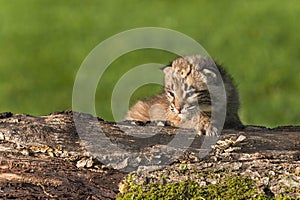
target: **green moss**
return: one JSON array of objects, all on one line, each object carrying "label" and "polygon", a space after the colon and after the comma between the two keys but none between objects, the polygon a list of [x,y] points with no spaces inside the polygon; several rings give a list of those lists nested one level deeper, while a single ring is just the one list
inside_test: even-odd
[{"label": "green moss", "polygon": [[188,180],[180,182],[168,183],[163,185],[155,183],[144,185],[136,185],[131,182],[131,177],[126,181],[123,187],[126,187],[125,193],[117,196],[117,200],[136,199],[188,199],[199,200],[204,199],[208,200],[213,199],[254,199],[268,199],[265,195],[255,196],[258,192],[256,187],[254,187],[254,183],[251,179],[247,178],[243,178],[239,176],[235,176],[233,177],[228,177],[221,179],[218,184],[209,184],[206,186],[201,187],[198,183],[192,180]]},{"label": "green moss", "polygon": [[293,198],[293,197],[288,196],[278,195],[276,198],[276,200],[299,200],[300,198],[300,197]]}]

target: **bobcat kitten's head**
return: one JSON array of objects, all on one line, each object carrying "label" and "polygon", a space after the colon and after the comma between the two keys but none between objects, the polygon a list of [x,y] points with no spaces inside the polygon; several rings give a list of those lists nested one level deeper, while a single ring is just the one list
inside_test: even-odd
[{"label": "bobcat kitten's head", "polygon": [[205,111],[211,111],[211,100],[207,84],[215,84],[217,75],[215,72],[215,66],[214,62],[210,59],[205,57],[195,56],[189,56],[187,57],[180,57],[176,59],[172,62],[170,66],[166,66],[163,70],[165,74],[165,90],[170,106],[171,111],[179,115],[179,117],[184,118],[189,114],[190,115],[200,110]]}]

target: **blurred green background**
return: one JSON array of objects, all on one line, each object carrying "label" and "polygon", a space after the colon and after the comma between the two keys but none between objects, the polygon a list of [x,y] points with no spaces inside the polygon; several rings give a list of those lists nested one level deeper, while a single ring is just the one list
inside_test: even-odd
[{"label": "blurred green background", "polygon": [[[14,1],[0,0],[0,111],[11,111],[15,113],[26,113],[34,115],[42,115],[61,110],[71,109],[73,83],[78,69],[85,58],[92,49],[102,41],[115,34],[133,28],[149,26],[155,26],[173,29],[181,32],[197,40],[208,52],[212,57],[223,64],[227,70],[234,78],[240,92],[241,104],[240,117],[245,124],[265,125],[272,127],[280,125],[300,125],[300,27],[300,4],[297,0],[283,1],[278,0],[262,1],[258,0],[248,1],[239,0],[223,1],[198,0],[190,1],[143,1],[133,0],[129,1],[63,0],[38,0]],[[167,64],[174,58],[172,54],[156,50],[140,50],[122,56],[111,65],[99,83],[96,98],[97,114],[106,120],[112,120],[110,105],[111,92],[117,80],[132,67],[145,63],[154,62]],[[159,92],[160,88],[147,85],[136,92],[132,98],[133,101]]]}]

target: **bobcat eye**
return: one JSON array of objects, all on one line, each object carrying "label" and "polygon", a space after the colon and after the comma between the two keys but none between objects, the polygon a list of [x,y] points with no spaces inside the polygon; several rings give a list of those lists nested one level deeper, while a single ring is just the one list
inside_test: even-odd
[{"label": "bobcat eye", "polygon": [[171,111],[175,112],[175,106],[172,102],[170,106]]},{"label": "bobcat eye", "polygon": [[193,96],[195,93],[193,92],[189,92],[187,93],[186,94],[187,99],[188,98]]},{"label": "bobcat eye", "polygon": [[188,106],[187,110],[192,110],[196,108],[196,105],[193,105],[189,107]]},{"label": "bobcat eye", "polygon": [[174,93],[170,91],[168,91],[168,95],[173,98],[175,97]]}]

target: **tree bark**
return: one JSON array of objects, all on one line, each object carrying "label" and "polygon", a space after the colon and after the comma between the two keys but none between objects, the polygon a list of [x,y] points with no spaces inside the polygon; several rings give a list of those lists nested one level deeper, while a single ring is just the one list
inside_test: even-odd
[{"label": "tree bark", "polygon": [[[279,162],[300,162],[300,127],[289,126],[270,129],[264,127],[246,126],[240,130],[223,130],[222,135],[214,139],[219,140],[210,153],[210,145],[204,145],[205,137],[195,135],[194,131],[164,126],[163,122],[140,124],[136,122],[110,123],[89,115],[67,111],[49,114],[48,116],[33,116],[20,114],[0,113],[0,199],[10,198],[31,199],[35,198],[48,199],[115,199],[118,189],[118,185],[131,170],[139,171],[156,166],[165,167],[180,163],[217,162],[233,162],[243,160],[250,162],[258,159],[267,159]],[[189,146],[177,144],[173,146],[169,144],[179,135],[178,140],[185,140]],[[111,146],[115,146],[125,152],[112,152]]]}]

